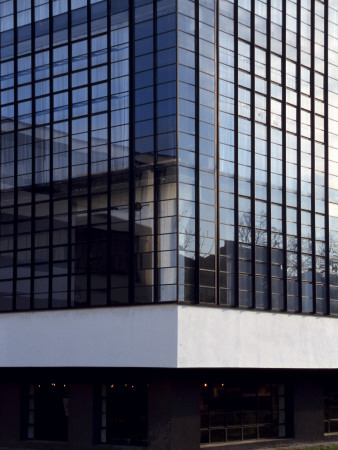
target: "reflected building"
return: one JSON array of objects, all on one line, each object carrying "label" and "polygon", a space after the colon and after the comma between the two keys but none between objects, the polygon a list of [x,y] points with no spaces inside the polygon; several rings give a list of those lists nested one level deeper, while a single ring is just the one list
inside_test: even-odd
[{"label": "reflected building", "polygon": [[[68,441],[68,449],[100,445],[186,450],[226,442],[267,439],[323,440],[325,434],[338,433],[337,338],[338,294],[338,57],[338,6],[333,0],[0,0],[0,321],[3,332],[1,406],[8,417],[0,426],[5,445],[38,447],[41,439],[54,449],[57,441]],[[14,428],[20,414],[22,426]]]}]

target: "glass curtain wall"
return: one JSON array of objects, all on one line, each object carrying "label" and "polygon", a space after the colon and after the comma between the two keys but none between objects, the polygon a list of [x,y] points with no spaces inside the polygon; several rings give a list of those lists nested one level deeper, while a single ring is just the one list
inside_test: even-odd
[{"label": "glass curtain wall", "polygon": [[338,134],[337,130],[338,112],[338,72],[337,68],[338,64],[337,54],[338,32],[338,5],[332,0],[325,3],[325,23],[327,28],[327,32],[324,36],[324,44],[326,48],[325,59],[325,68],[324,87],[325,103],[324,103],[326,123],[325,134],[325,155],[328,161],[326,162],[325,169],[328,176],[328,211],[329,219],[326,225],[330,231],[330,235],[326,242],[326,251],[329,258],[330,312],[333,314],[338,314],[338,222],[338,211],[337,207],[338,199],[338,180],[337,176],[338,160]]},{"label": "glass curtain wall", "polygon": [[198,153],[195,148],[198,137],[196,110],[198,106],[198,94],[196,84],[198,73],[198,49],[196,37],[196,13],[198,13],[198,4],[194,1],[178,0],[177,4],[178,68],[178,91],[177,95],[178,109],[178,171],[179,175],[178,192],[178,229],[179,237],[178,241],[179,287],[179,300],[194,303],[198,292],[196,271],[198,255],[196,251],[198,243],[198,236],[196,236],[196,226],[197,220],[196,213],[198,206],[195,187],[198,182],[198,173],[196,160],[198,164]]},{"label": "glass curtain wall", "polygon": [[337,159],[337,7],[334,1],[310,0],[100,0],[32,0],[21,2],[0,0],[1,29],[0,34],[1,55],[0,240],[0,307],[1,311],[82,306],[95,306],[170,301],[315,314],[338,314],[337,238],[338,234]]},{"label": "glass curtain wall", "polygon": [[179,227],[179,301],[215,304],[281,311],[324,314],[335,314],[335,233],[334,164],[334,97],[337,86],[334,44],[336,37],[336,6],[317,0],[227,0],[190,2],[178,0],[178,69]]},{"label": "glass curtain wall", "polygon": [[176,149],[176,6],[173,0],[149,1],[45,0],[14,1],[0,1],[1,28],[0,32],[1,56],[1,142],[0,171],[1,243],[0,310],[19,310],[172,301],[177,299]]}]

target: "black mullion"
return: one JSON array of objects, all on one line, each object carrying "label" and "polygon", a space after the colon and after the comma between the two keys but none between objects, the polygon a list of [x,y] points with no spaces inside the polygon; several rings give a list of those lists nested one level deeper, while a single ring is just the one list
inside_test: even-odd
[{"label": "black mullion", "polygon": [[287,207],[286,176],[286,2],[283,0],[282,9],[282,68],[281,66],[282,74],[282,132],[282,177],[283,181],[282,186],[282,219],[283,241],[283,274],[285,295],[286,311],[288,308],[288,295],[287,286],[288,280],[287,276],[288,272],[287,267],[287,256],[288,250],[287,245]]},{"label": "black mullion", "polygon": [[238,227],[239,223],[238,216],[238,206],[239,202],[238,195],[239,191],[238,186],[238,0],[234,0],[234,233],[235,231],[234,243],[234,306],[239,307],[239,250]]},{"label": "black mullion", "polygon": [[301,21],[300,19],[301,15],[301,4],[298,0],[297,7],[297,63],[296,72],[297,84],[296,88],[297,102],[296,115],[297,129],[296,134],[297,132],[297,259],[298,283],[299,311],[303,313],[302,284],[302,238],[301,215],[301,211],[302,207],[301,202],[301,85],[300,87],[301,79],[301,25],[300,27]]},{"label": "black mullion", "polygon": [[[271,267],[272,261],[272,250],[271,245],[272,241],[271,236],[272,229],[271,224],[271,54],[270,56],[271,48],[271,1],[267,0],[267,28],[266,32],[267,38],[266,67],[267,90],[266,99],[266,107],[267,115],[266,119],[267,141],[267,211],[266,215],[267,235],[267,254],[268,252],[267,261],[267,309],[270,310],[272,303],[272,281],[271,277],[272,273]],[[286,290],[284,285],[283,308],[282,308],[285,312],[286,308],[285,296]]]},{"label": "black mullion", "polygon": [[312,287],[313,305],[312,312],[317,313],[316,294],[316,244],[315,221],[315,149],[315,2],[312,2],[311,7],[311,61],[310,84],[311,106],[311,178],[311,234],[312,246],[311,250],[312,252],[311,256],[312,264]]},{"label": "black mullion", "polygon": [[215,171],[216,181],[215,185],[216,189],[216,202],[215,215],[216,219],[215,242],[215,303],[220,305],[220,235],[219,212],[220,183],[219,180],[219,130],[219,0],[215,0],[216,4],[215,5],[215,103],[216,107],[215,116]]},{"label": "black mullion", "polygon": [[251,0],[251,32],[250,55],[251,89],[250,95],[251,105],[250,104],[251,112],[251,183],[250,181],[251,189],[251,278],[251,283],[252,295],[250,308],[256,308],[256,282],[255,278],[256,274],[255,266],[256,256],[255,221],[255,0]]},{"label": "black mullion", "polygon": [[92,203],[91,194],[92,190],[91,163],[92,159],[91,155],[92,151],[91,149],[92,137],[92,98],[91,71],[91,5],[87,3],[87,39],[88,83],[88,154],[88,158],[87,165],[88,163],[87,204],[87,263],[86,267],[87,277],[87,296],[86,303],[89,307],[91,303],[91,257],[92,235],[91,225]]},{"label": "black mullion", "polygon": [[36,108],[35,104],[36,100],[35,79],[35,57],[36,53],[35,48],[35,15],[34,0],[31,0],[31,32],[32,54],[31,52],[32,60],[32,129],[32,167],[31,212],[31,273],[30,296],[30,305],[31,309],[34,309],[34,290],[35,268],[35,231],[36,227],[35,226],[36,199],[35,194],[36,189],[35,182],[35,154],[36,144],[35,140],[36,136]]},{"label": "black mullion", "polygon": [[107,219],[107,289],[107,304],[110,305],[112,301],[111,296],[111,270],[112,266],[111,255],[112,239],[111,216],[111,196],[112,184],[111,161],[112,153],[111,149],[112,145],[111,132],[111,83],[111,4],[110,0],[107,0],[107,51],[108,77],[107,94],[108,108],[107,112],[108,116],[108,145],[107,178],[107,212],[108,210]]},{"label": "black mullion", "polygon": [[328,6],[328,1],[324,1],[324,6],[324,70],[324,118],[325,162],[325,214],[325,272],[326,310],[327,315],[330,315],[330,253],[329,230],[329,144],[328,117],[329,113],[328,98],[328,15],[329,11]]},{"label": "black mullion", "polygon": [[153,44],[154,48],[153,53],[153,90],[154,100],[153,104],[154,112],[154,137],[153,141],[154,149],[154,195],[153,199],[154,203],[154,230],[153,234],[154,256],[154,267],[153,271],[154,275],[154,302],[158,302],[160,298],[159,293],[160,285],[159,287],[158,262],[158,216],[159,210],[158,206],[160,183],[159,185],[157,165],[158,163],[158,158],[157,151],[158,153],[157,138],[158,131],[157,122],[157,2],[153,0]]},{"label": "black mullion", "polygon": [[131,304],[135,303],[135,272],[136,264],[134,251],[135,247],[135,168],[135,97],[134,81],[135,75],[135,36],[134,13],[134,0],[129,0],[129,123],[129,203],[129,243],[130,241],[129,256],[130,267],[129,274],[129,303]]},{"label": "black mullion", "polygon": [[195,5],[195,234],[196,238],[195,245],[195,252],[196,254],[195,259],[196,263],[195,274],[195,303],[200,303],[200,260],[200,198],[199,192],[200,186],[200,178],[199,173],[200,169],[199,158],[199,103],[200,96],[199,91],[199,24],[199,0],[195,0]]},{"label": "black mullion", "polygon": [[49,4],[49,16],[50,38],[50,43],[49,64],[50,68],[49,81],[50,103],[50,119],[49,152],[50,169],[49,170],[49,206],[50,208],[49,215],[49,273],[48,288],[49,292],[48,297],[48,307],[50,310],[52,306],[53,288],[52,284],[53,276],[53,219],[54,213],[53,190],[53,134],[54,112],[53,82],[53,12],[52,1]]},{"label": "black mullion", "polygon": [[18,236],[18,147],[18,77],[18,49],[17,26],[17,3],[13,1],[14,7],[13,6],[14,22],[14,194],[13,198],[14,202],[13,233],[13,299],[12,310],[16,311],[17,283],[17,267],[18,261],[17,254],[18,244],[17,246]]},{"label": "black mullion", "polygon": [[[69,66],[68,74],[69,72],[68,87],[69,115],[68,124],[69,122],[68,135],[68,205],[68,257],[67,266],[68,272],[67,289],[68,293],[67,298],[67,306],[72,307],[72,298],[75,294],[75,292],[72,293],[72,253],[73,255],[72,246],[72,121],[73,117],[72,104],[72,51],[71,28],[71,0],[68,0],[68,56]],[[74,301],[74,307],[75,305],[75,299]]]}]

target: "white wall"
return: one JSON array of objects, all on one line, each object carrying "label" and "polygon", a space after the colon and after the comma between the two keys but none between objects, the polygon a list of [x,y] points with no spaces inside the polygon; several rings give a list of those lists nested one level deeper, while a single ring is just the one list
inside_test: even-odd
[{"label": "white wall", "polygon": [[163,305],[152,306],[84,309],[0,314],[0,367],[84,367],[88,366],[99,367],[175,367],[177,359],[177,310]]},{"label": "white wall", "polygon": [[338,319],[334,318],[242,310],[189,306],[180,308],[178,326],[178,367],[189,367],[266,368],[338,368]]},{"label": "white wall", "polygon": [[338,319],[219,308],[161,304],[157,305],[34,312],[0,314],[0,367],[166,367],[195,368],[201,367],[248,368],[338,368]]}]

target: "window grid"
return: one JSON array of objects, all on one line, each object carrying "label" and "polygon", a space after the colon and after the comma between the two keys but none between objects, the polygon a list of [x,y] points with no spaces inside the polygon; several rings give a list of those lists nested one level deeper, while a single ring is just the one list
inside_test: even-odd
[{"label": "window grid", "polygon": [[49,2],[22,10],[16,2],[10,2],[2,9],[1,52],[1,102],[2,132],[0,161],[1,187],[1,311],[174,301],[325,315],[337,315],[337,260],[335,238],[338,234],[336,185],[336,90],[335,59],[336,25],[330,18],[336,14],[334,2],[311,1],[306,4],[295,0],[253,2],[171,0],[119,5],[106,0],[93,3]]},{"label": "window grid", "polygon": [[215,443],[250,440],[252,439],[281,438],[286,436],[285,412],[285,386],[280,384],[265,384],[255,383],[244,385],[229,382],[219,383],[212,382],[201,384],[201,443]]}]

